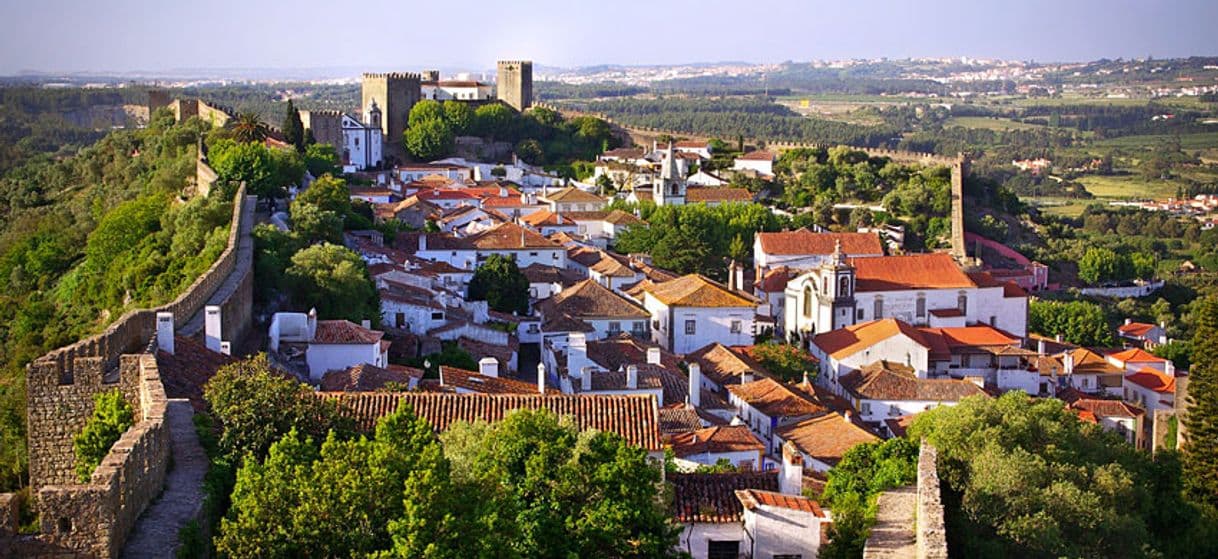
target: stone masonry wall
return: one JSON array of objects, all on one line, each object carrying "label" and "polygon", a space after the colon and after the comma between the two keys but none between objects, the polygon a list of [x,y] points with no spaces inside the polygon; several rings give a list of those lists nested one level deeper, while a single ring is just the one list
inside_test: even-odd
[{"label": "stone masonry wall", "polygon": [[943,505],[941,501],[940,482],[937,470],[937,449],[924,441],[920,448],[917,470],[917,489],[916,538],[918,559],[948,559],[945,522]]}]

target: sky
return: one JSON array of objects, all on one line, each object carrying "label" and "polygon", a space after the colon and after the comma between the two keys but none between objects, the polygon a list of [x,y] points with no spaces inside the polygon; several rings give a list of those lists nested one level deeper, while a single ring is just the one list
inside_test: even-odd
[{"label": "sky", "polygon": [[418,70],[426,67],[492,69],[496,59],[530,59],[541,65],[569,67],[603,64],[669,64],[728,61],[763,63],[858,58],[967,57],[1049,61],[1086,61],[1100,58],[1169,57],[1218,54],[1218,0],[649,0],[545,0],[369,1],[299,0],[288,2],[253,0],[0,0],[0,76],[28,70],[47,72],[156,72],[176,69],[313,68],[355,67],[373,70]]}]

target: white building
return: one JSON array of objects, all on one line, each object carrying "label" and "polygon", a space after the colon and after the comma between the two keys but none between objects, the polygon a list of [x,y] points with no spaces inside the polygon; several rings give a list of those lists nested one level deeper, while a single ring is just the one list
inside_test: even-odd
[{"label": "white building", "polygon": [[608,202],[604,198],[572,186],[549,192],[545,192],[537,198],[540,203],[548,205],[551,212],[560,213],[594,211],[602,210]]},{"label": "white building", "polygon": [[841,252],[848,258],[873,257],[884,256],[883,245],[878,235],[871,233],[835,233],[831,232],[817,233],[805,228],[792,231],[770,232],[759,232],[755,235],[753,248],[754,264],[759,276],[766,271],[783,266],[793,269],[814,269],[832,258],[837,244],[841,243]]},{"label": "white building", "polygon": [[685,471],[691,471],[700,465],[714,466],[721,460],[725,460],[740,471],[761,471],[764,463],[765,445],[755,437],[746,425],[729,425],[727,426],[714,426],[673,435],[669,441],[679,468]]},{"label": "white building", "polygon": [[780,448],[789,443],[798,450],[803,459],[805,467],[824,474],[839,462],[847,451],[857,445],[875,442],[879,442],[880,438],[870,431],[854,423],[851,415],[848,411],[845,415],[830,413],[804,420],[778,428],[774,434],[774,444]]},{"label": "white building", "polygon": [[420,90],[421,98],[442,101],[448,100],[471,101],[485,101],[493,98],[492,85],[472,80],[441,80],[437,81],[425,81],[420,83]]},{"label": "white building", "polygon": [[687,185],[684,176],[679,167],[672,144],[670,144],[663,152],[663,160],[659,177],[653,188],[652,194],[654,203],[659,206],[668,205],[684,205]]},{"label": "white building", "polygon": [[954,405],[967,396],[987,396],[982,388],[970,380],[918,378],[910,367],[901,364],[878,361],[841,377],[838,393],[850,401],[859,420],[877,429],[882,429],[885,420],[902,416],[913,415],[940,405]]},{"label": "white building", "polygon": [[[751,345],[754,337],[754,324],[758,301],[750,295],[733,291],[699,274],[691,274],[658,284],[643,282],[638,297],[651,315],[652,340],[674,353],[688,353],[715,341],[730,346]],[[631,296],[638,292],[631,289]]]},{"label": "white building", "polygon": [[351,172],[380,167],[382,160],[382,145],[381,112],[374,100],[365,116],[365,121],[361,122],[347,114],[343,114],[341,122],[343,138],[341,157],[344,172]]},{"label": "white building", "polygon": [[775,159],[775,155],[767,151],[759,150],[747,153],[735,159],[733,165],[733,170],[751,170],[764,175],[773,175],[773,164]]},{"label": "white building", "polygon": [[541,315],[543,336],[551,333],[564,335],[569,332],[585,332],[591,340],[614,337],[623,332],[628,332],[637,337],[645,337],[650,316],[645,308],[591,279],[586,279],[539,303],[536,310]]},{"label": "white building", "polygon": [[726,386],[729,396],[729,401],[736,410],[736,415],[766,443],[768,449],[777,450],[780,446],[774,441],[773,434],[784,426],[827,413],[827,408],[820,403],[811,392],[806,392],[770,378],[753,381],[744,380],[739,384]]},{"label": "white building", "polygon": [[388,364],[388,342],[382,340],[383,332],[371,330],[368,324],[360,325],[344,320],[318,320],[315,311],[308,313],[274,313],[268,333],[269,350],[290,361],[298,358],[303,354],[310,380],[318,384],[327,371],[342,370],[360,364],[368,364],[385,368]]},{"label": "white building", "polygon": [[751,542],[750,548],[747,552],[749,557],[791,558],[816,557],[825,531],[831,521],[828,515],[817,502],[802,496],[789,496],[778,493],[755,490],[738,490],[737,495],[744,507],[744,526]]},{"label": "white building", "polygon": [[560,244],[516,223],[502,223],[491,228],[463,238],[441,233],[422,233],[417,235],[416,257],[446,263],[463,270],[474,270],[492,254],[499,254],[514,258],[520,269],[536,264],[562,268],[566,266],[566,250]]}]

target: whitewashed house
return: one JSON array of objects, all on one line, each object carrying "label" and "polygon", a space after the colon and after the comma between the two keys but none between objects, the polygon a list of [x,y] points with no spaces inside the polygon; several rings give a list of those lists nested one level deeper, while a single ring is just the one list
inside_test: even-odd
[{"label": "whitewashed house", "polygon": [[731,346],[752,345],[758,301],[747,293],[735,292],[699,274],[690,274],[658,284],[643,283],[639,297],[651,316],[652,339],[665,348],[676,353],[688,353],[714,341]]}]

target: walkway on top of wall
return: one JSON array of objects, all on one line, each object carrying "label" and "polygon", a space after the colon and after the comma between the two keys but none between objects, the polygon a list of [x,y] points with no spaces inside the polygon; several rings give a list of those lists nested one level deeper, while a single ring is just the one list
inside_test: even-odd
[{"label": "walkway on top of wall", "polygon": [[188,399],[169,399],[167,408],[166,421],[170,433],[172,460],[172,468],[167,474],[162,494],[150,504],[137,521],[123,549],[122,557],[132,559],[159,558],[174,558],[178,543],[178,536],[180,529],[192,520],[200,519],[204,500],[202,484],[209,465],[209,460],[197,437],[193,422],[193,409]]},{"label": "walkway on top of wall", "polygon": [[917,557],[917,547],[915,531],[917,500],[917,486],[908,486],[883,492],[878,497],[876,521],[866,542],[863,554],[864,559],[913,559]]},{"label": "walkway on top of wall", "polygon": [[190,337],[203,332],[206,311],[206,307],[212,305],[220,305],[227,301],[238,288],[247,273],[252,273],[253,255],[253,244],[252,229],[254,225],[254,215],[257,204],[257,196],[247,195],[238,233],[238,240],[236,262],[233,271],[216,289],[204,306],[179,329],[178,334]]}]

